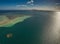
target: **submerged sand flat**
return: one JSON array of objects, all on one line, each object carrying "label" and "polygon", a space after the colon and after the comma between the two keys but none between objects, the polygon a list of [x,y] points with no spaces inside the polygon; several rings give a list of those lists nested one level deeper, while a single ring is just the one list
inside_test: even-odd
[{"label": "submerged sand flat", "polygon": [[0,27],[11,27],[15,25],[16,23],[21,22],[22,22],[26,19],[32,17],[30,16],[24,16],[26,15],[22,16],[17,16],[19,15],[15,16],[9,16],[11,17],[7,16],[0,16]]}]

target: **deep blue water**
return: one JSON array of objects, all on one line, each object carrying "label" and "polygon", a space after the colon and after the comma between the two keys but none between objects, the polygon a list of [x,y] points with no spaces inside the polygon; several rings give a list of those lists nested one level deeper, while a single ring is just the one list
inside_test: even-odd
[{"label": "deep blue water", "polygon": [[[15,15],[13,14],[18,15],[16,14],[22,15],[20,14],[29,15],[33,15],[33,17],[26,19],[22,22],[16,24],[12,27],[0,27],[0,44],[42,44],[42,38],[43,40],[42,35],[42,31],[44,31],[44,29],[43,29],[45,25],[49,19],[48,19],[50,16],[51,15],[54,13],[51,11],[37,11],[33,10],[35,11],[29,10],[31,11],[23,10],[25,11],[21,10],[22,11],[16,10],[18,11],[14,10],[7,10],[9,11],[5,10],[0,10],[0,15],[7,15],[5,14],[10,15],[12,14]],[[12,38],[7,38],[6,35],[7,34],[9,33],[12,33],[13,34]]]}]

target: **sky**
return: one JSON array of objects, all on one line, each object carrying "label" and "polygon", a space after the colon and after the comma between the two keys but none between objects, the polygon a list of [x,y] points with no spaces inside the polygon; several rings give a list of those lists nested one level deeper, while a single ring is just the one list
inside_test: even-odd
[{"label": "sky", "polygon": [[56,0],[0,0],[0,10],[9,9],[19,9],[17,10],[24,9],[37,9],[46,8],[44,9],[49,8],[50,8],[54,7],[56,3],[59,4],[60,2],[59,0],[58,1]]}]

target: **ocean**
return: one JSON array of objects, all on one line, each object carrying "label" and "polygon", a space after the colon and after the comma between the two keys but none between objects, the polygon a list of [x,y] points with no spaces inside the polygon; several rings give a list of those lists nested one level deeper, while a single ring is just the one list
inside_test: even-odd
[{"label": "ocean", "polygon": [[[38,10],[0,10],[0,15],[7,15],[5,16],[10,15],[18,15],[16,16],[21,15],[32,15],[32,17],[26,19],[25,18],[23,22],[16,23],[14,26],[10,27],[0,27],[0,44],[57,44],[58,42],[56,38],[56,36],[51,32],[54,32],[52,27],[55,25],[53,24],[54,22],[55,16],[54,18],[55,13],[54,15],[55,12],[51,11],[44,11],[40,10],[42,11]],[[57,24],[57,23],[56,22],[56,24]],[[54,28],[55,28],[56,27],[54,27]]]}]

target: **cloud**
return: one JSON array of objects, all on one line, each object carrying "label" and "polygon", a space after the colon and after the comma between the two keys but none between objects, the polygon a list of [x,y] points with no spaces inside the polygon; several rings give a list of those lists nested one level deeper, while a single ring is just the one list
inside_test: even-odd
[{"label": "cloud", "polygon": [[29,6],[27,5],[16,5],[16,9],[19,10],[24,10],[29,8]]},{"label": "cloud", "polygon": [[34,0],[30,0],[32,1],[28,1],[27,4],[34,5]]},{"label": "cloud", "polygon": [[[32,6],[26,5],[17,5],[16,9],[19,10],[34,10],[32,9],[41,10],[53,10],[55,8],[48,6],[42,6],[36,5]],[[32,5],[33,5],[33,4],[32,3]]]},{"label": "cloud", "polygon": [[27,5],[16,5],[16,7],[27,7]]},{"label": "cloud", "polygon": [[28,3],[33,3],[35,1],[32,0],[30,1],[26,2]]},{"label": "cloud", "polygon": [[34,3],[33,2],[35,1],[31,0],[29,1],[25,4],[21,5],[20,4],[15,6],[19,8],[22,7],[24,8],[25,7],[29,8],[28,7],[32,5],[33,7]]},{"label": "cloud", "polygon": [[34,1],[35,0],[31,0],[32,4]]}]

